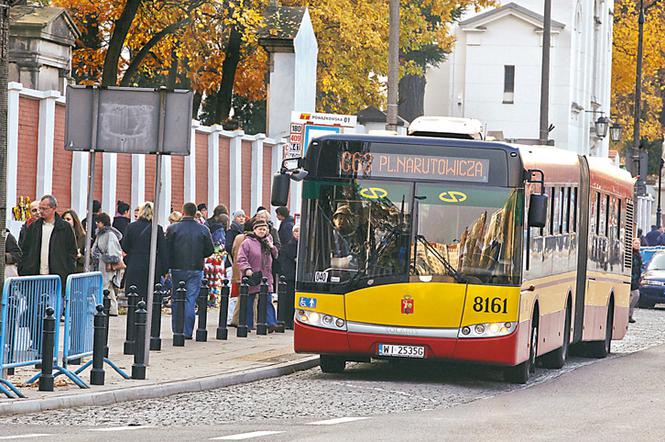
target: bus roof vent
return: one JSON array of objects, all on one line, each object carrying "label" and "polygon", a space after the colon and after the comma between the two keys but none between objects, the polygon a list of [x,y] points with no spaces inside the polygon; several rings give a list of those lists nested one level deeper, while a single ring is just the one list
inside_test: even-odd
[{"label": "bus roof vent", "polygon": [[414,136],[425,136],[451,138],[480,140],[485,139],[483,125],[478,119],[435,116],[423,116],[415,119],[408,127],[407,134]]}]

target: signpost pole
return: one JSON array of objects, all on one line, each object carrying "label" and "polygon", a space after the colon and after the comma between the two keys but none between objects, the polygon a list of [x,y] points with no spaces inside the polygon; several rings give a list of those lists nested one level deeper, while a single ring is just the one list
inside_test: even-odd
[{"label": "signpost pole", "polygon": [[91,245],[92,231],[94,224],[92,213],[93,209],[94,191],[95,165],[96,156],[95,151],[97,147],[99,106],[99,89],[94,86],[93,97],[93,108],[91,135],[89,158],[88,183],[87,208],[85,247],[85,251],[80,251],[85,253],[84,262],[84,269],[86,272],[90,271]]},{"label": "signpost pole", "polygon": [[[156,154],[156,167],[152,226],[150,247],[148,283],[146,305],[147,303],[147,320],[146,329],[150,331],[151,327],[155,279],[158,228],[159,224],[160,203],[162,182],[161,178],[162,172],[162,154],[164,145],[166,114],[166,99],[167,91],[165,87],[160,88],[159,113],[159,121],[158,150]],[[150,333],[146,333],[145,340],[145,348],[150,348]],[[150,351],[145,353],[145,365],[149,366]]]}]

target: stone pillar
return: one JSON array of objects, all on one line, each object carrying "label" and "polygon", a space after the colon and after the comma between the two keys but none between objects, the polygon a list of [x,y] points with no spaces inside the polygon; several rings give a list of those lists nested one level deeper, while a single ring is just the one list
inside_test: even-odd
[{"label": "stone pillar", "polygon": [[11,208],[17,205],[18,148],[20,90],[22,90],[22,86],[18,83],[13,82],[8,84],[7,146],[6,173],[6,189],[7,215],[6,226],[13,232],[17,238],[21,223],[13,220]]},{"label": "stone pillar", "polygon": [[145,157],[141,154],[134,154],[132,157],[132,178],[133,176],[131,191],[132,217],[133,215],[133,210],[145,201]]},{"label": "stone pillar", "polygon": [[229,166],[230,195],[229,202],[229,210],[232,212],[242,208],[242,136],[244,135],[244,131],[236,131],[233,138],[229,140],[230,157]]},{"label": "stone pillar", "polygon": [[263,198],[263,150],[265,135],[263,134],[257,134],[252,144],[252,155],[251,174],[252,178],[251,201],[251,207],[252,209],[263,205],[262,197]]},{"label": "stone pillar", "polygon": [[55,91],[47,91],[40,101],[39,112],[38,143],[38,158],[36,176],[36,198],[52,193],[53,161],[53,157],[55,126],[55,113],[56,99],[60,97],[59,93]]},{"label": "stone pillar", "polygon": [[[112,219],[115,213],[116,209],[117,157],[117,153],[103,153],[102,194],[102,211],[106,212]],[[98,155],[97,162],[99,159],[99,153]]]},{"label": "stone pillar", "polygon": [[191,132],[191,148],[189,156],[184,157],[184,202],[195,202],[196,198],[196,128],[200,126],[199,121],[193,121]]}]

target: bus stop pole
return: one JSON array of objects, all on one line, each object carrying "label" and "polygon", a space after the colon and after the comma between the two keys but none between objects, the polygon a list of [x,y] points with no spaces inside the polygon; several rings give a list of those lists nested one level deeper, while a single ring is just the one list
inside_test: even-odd
[{"label": "bus stop pole", "polygon": [[96,226],[92,213],[93,209],[95,169],[98,128],[99,106],[99,97],[100,91],[98,87],[93,87],[93,112],[92,119],[91,138],[89,155],[88,186],[86,223],[85,250],[80,252],[85,253],[84,260],[84,269],[86,272],[90,271],[92,229]]},{"label": "bus stop pole", "polygon": [[[156,154],[156,166],[152,226],[150,248],[149,269],[147,293],[146,299],[147,309],[147,318],[146,329],[150,331],[151,327],[154,291],[157,250],[160,203],[162,182],[161,178],[162,172],[162,153],[164,144],[166,112],[166,88],[162,87],[160,91],[159,122],[158,145],[158,150]],[[145,349],[150,349],[150,333],[145,333]],[[150,351],[145,351],[145,366],[149,366]]]}]

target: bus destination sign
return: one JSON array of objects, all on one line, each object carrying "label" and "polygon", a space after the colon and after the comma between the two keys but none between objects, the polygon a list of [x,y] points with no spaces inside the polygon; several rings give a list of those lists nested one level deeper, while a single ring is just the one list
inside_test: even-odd
[{"label": "bus destination sign", "polygon": [[460,157],[452,157],[385,153],[375,152],[369,153],[340,151],[339,171],[342,176],[382,177],[418,179],[443,180],[488,183],[490,160]]}]

